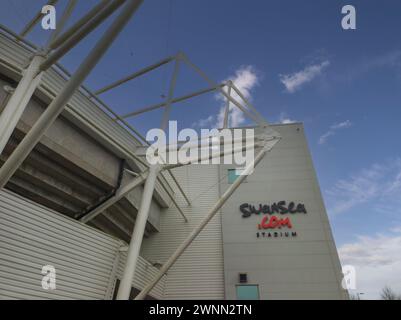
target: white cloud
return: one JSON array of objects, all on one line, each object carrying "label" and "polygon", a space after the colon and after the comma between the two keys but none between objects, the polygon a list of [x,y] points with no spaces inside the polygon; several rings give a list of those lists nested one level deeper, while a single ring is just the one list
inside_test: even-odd
[{"label": "white cloud", "polygon": [[350,120],[347,120],[340,123],[333,124],[327,132],[322,135],[319,139],[318,143],[320,144],[324,144],[327,142],[328,138],[335,135],[336,133],[336,131],[343,129],[348,128],[352,126],[352,124]]},{"label": "white cloud", "polygon": [[390,51],[380,55],[361,60],[356,64],[345,74],[349,82],[350,81],[355,81],[355,78],[363,76],[366,73],[371,72],[377,69],[384,68],[388,68],[395,72],[399,74],[401,65],[401,50],[393,50],[395,51]]},{"label": "white cloud", "polygon": [[355,292],[364,292],[363,298],[372,299],[380,299],[380,293],[384,286],[388,285],[396,292],[401,294],[401,227],[394,228],[384,235],[382,234],[377,234],[373,236],[359,236],[355,242],[345,244],[339,248],[339,255],[343,265],[353,265],[356,270],[356,288]]},{"label": "white cloud", "polygon": [[[250,66],[242,66],[236,71],[234,76],[228,78],[225,81],[231,80],[236,87],[238,88],[245,98],[251,100],[251,92],[254,87],[259,84],[259,80],[254,67]],[[230,102],[229,111],[230,109],[229,118],[229,123],[231,127],[236,127],[242,124],[245,120],[245,116],[243,112],[237,107]],[[220,94],[216,95],[216,97],[219,100],[223,102],[218,115],[216,126],[222,128],[224,120],[225,104],[226,99]],[[231,95],[236,101],[242,102],[241,98],[238,95],[234,90],[231,90]]]},{"label": "white cloud", "polygon": [[327,59],[319,64],[316,64],[305,67],[303,70],[290,74],[279,75],[281,83],[283,83],[288,93],[293,93],[300,89],[303,85],[310,82],[322,73],[322,71],[330,65],[330,63]]},{"label": "white cloud", "polygon": [[[243,66],[236,70],[234,75],[224,80],[225,81],[231,80],[247,100],[252,100],[251,91],[260,83],[254,66],[247,66]],[[204,128],[210,126],[219,128],[223,126],[224,118],[224,114],[226,106],[226,98],[221,93],[217,93],[215,97],[221,104],[218,114],[216,116],[212,115],[200,120],[193,124],[193,127],[197,127]],[[229,120],[229,124],[231,127],[235,127],[239,126],[245,122],[245,115],[240,109],[231,103],[230,102],[229,111],[230,109]],[[231,90],[231,96],[240,103],[242,100],[234,90]],[[227,92],[227,88],[223,89]]]},{"label": "white cloud", "polygon": [[279,118],[278,122],[282,124],[288,124],[297,122],[297,121],[292,119],[289,117],[288,116],[285,112],[281,112]]},{"label": "white cloud", "polygon": [[336,214],[343,213],[362,205],[369,208],[367,219],[370,219],[372,214],[377,216],[378,223],[384,220],[393,224],[387,232],[378,234],[358,236],[356,240],[345,244],[338,248],[342,265],[353,265],[356,270],[356,290],[350,293],[363,292],[363,298],[372,299],[380,299],[380,293],[384,286],[388,285],[395,291],[401,294],[401,199],[401,159],[400,157],[373,164],[369,167],[361,170],[347,179],[339,179],[333,188],[325,192],[329,214]]},{"label": "white cloud", "polygon": [[215,117],[212,115],[211,115],[206,118],[203,118],[197,121],[192,124],[192,127],[207,128],[213,123],[215,122]]},{"label": "white cloud", "polygon": [[386,161],[381,164],[372,164],[369,168],[360,170],[357,174],[351,175],[349,179],[342,179],[338,180],[333,188],[325,192],[329,205],[329,210],[330,214],[336,214],[345,212],[358,205],[372,201],[372,209],[380,213],[397,215],[401,213],[399,209],[401,202],[401,157],[395,159]]}]

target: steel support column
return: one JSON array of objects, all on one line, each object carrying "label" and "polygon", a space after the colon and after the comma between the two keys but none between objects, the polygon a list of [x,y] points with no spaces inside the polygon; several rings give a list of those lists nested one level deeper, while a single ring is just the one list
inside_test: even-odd
[{"label": "steel support column", "polygon": [[[229,99],[227,99],[226,104],[226,106],[224,114],[223,127],[224,129],[228,128],[229,122],[230,107],[230,103],[231,103]],[[232,82],[230,79],[227,83],[227,93],[230,98],[231,95]]]},{"label": "steel support column", "polygon": [[117,191],[115,195],[106,201],[96,208],[89,212],[79,219],[80,222],[86,223],[93,219],[98,215],[117,202],[127,194],[137,187],[143,184],[148,176],[148,171],[145,171],[124,186],[120,187]]},{"label": "steel support column", "polygon": [[160,168],[158,165],[152,165],[149,169],[149,174],[144,187],[142,198],[139,210],[137,214],[136,220],[129,247],[123,275],[120,284],[117,296],[117,300],[128,300],[131,289],[137,263],[148,216],[156,181]]},{"label": "steel support column", "polygon": [[[77,32],[72,35],[67,39],[44,61],[40,67],[42,71],[46,70],[54,64],[91,32],[120,7],[124,1],[122,0],[113,0],[102,10],[90,20],[80,28]],[[55,44],[50,43],[51,47]],[[123,12],[126,8],[124,6]]]},{"label": "steel support column", "polygon": [[23,75],[18,85],[4,109],[0,115],[0,154],[2,153],[18,122],[37,86],[41,82],[42,73],[38,73],[39,67],[45,58],[40,55],[35,55],[27,69],[23,71]]},{"label": "steel support column", "polygon": [[149,284],[144,287],[140,293],[136,296],[135,300],[143,300],[150,291],[157,283],[161,278],[170,268],[182,254],[215,215],[218,211],[230,197],[234,192],[237,189],[247,176],[262,159],[267,151],[265,148],[259,152],[252,163],[247,166],[242,175],[240,175],[230,187],[226,190],[222,196],[210,210],[200,223],[189,235],[181,244],[160,269],[159,273],[157,275]]}]

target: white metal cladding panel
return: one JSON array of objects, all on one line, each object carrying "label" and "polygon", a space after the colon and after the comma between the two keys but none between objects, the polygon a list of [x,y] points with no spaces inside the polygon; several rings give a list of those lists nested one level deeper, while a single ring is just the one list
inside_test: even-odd
[{"label": "white metal cladding panel", "polygon": [[[156,276],[159,270],[155,268],[152,264],[141,257],[139,257],[137,265],[133,282],[132,286],[138,289],[142,289],[146,285]],[[164,275],[154,288],[148,293],[153,297],[157,299],[163,299],[163,294],[166,277]],[[122,252],[120,255],[119,263],[117,271],[116,276],[121,280],[125,264],[127,252]]]},{"label": "white metal cladding panel", "polygon": [[[113,238],[97,230],[47,209],[12,193],[7,191],[0,191],[0,299],[104,299],[106,294],[114,263],[121,241]],[[44,290],[41,286],[42,275],[41,270],[44,265],[53,265],[56,269],[56,290]]]},{"label": "white metal cladding panel", "polygon": [[0,33],[0,46],[1,50],[0,52],[2,59],[3,60],[12,65],[16,64],[20,66],[24,65],[27,61],[27,56],[29,55],[29,51],[19,46],[17,50],[14,46],[13,46],[9,44],[13,42],[11,40],[7,38],[4,34]]},{"label": "white metal cladding panel", "polygon": [[[149,261],[163,263],[198,224],[217,200],[219,195],[218,176],[218,169],[216,165],[192,165],[176,169],[174,173],[192,202],[192,206],[188,207],[182,197],[178,197],[178,201],[189,220],[187,224],[173,205],[161,213],[160,232],[144,240],[141,255]],[[165,285],[164,294],[164,299],[224,299],[223,260],[220,212],[216,215],[177,261],[168,272]]]},{"label": "white metal cladding panel", "polygon": [[[109,283],[113,283],[116,276],[120,278],[125,264],[125,253],[121,253],[115,276],[112,271],[120,247],[125,243],[86,225],[66,217],[14,194],[8,191],[0,191],[0,299],[105,299]],[[158,270],[140,256],[133,284],[137,288],[142,289],[147,282],[157,274]],[[42,277],[41,272],[42,267],[47,264],[52,265],[56,268],[56,290],[50,291],[43,290],[41,286]],[[162,298],[165,279],[164,276],[156,287],[152,290],[151,295],[156,298]]]}]

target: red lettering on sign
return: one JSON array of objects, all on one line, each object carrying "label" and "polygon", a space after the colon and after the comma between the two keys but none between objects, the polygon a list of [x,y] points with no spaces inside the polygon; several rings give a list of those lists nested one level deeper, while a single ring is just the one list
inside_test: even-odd
[{"label": "red lettering on sign", "polygon": [[290,218],[279,218],[275,216],[271,216],[269,220],[269,216],[264,216],[260,224],[258,225],[258,229],[270,229],[278,228],[280,229],[285,226],[289,228],[292,228],[292,224],[291,223]]}]

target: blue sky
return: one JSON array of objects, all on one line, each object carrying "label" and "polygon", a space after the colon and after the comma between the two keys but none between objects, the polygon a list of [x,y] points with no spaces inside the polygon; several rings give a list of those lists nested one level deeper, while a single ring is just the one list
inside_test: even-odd
[{"label": "blue sky", "polygon": [[[87,85],[94,90],[135,70],[182,50],[216,82],[233,77],[253,103],[270,122],[303,121],[342,262],[357,265],[359,290],[369,297],[377,297],[377,292],[387,283],[401,293],[401,151],[399,126],[401,118],[401,2],[397,0],[375,1],[294,0],[254,1],[220,0],[147,0],[87,80]],[[123,86],[102,96],[120,114],[160,101],[167,90],[171,67],[166,67],[144,78]],[[193,119],[200,119],[211,125],[216,122],[221,102],[212,94],[193,101],[190,115],[184,111],[185,105],[176,105],[171,117],[179,120],[180,127],[197,126]],[[0,23],[19,31],[45,1],[1,0]],[[71,72],[78,66],[78,62],[91,47],[110,20],[63,58],[62,62]],[[177,85],[177,95],[201,88],[206,88],[206,84],[183,67]],[[357,17],[357,29],[344,31],[341,27],[341,7],[346,4],[355,5]],[[144,132],[155,125],[162,115],[158,111],[130,120],[134,125]],[[49,33],[37,27],[28,38],[36,43],[44,43]],[[97,1],[80,0],[73,18],[78,17]],[[61,1],[60,10],[67,2]]]}]

